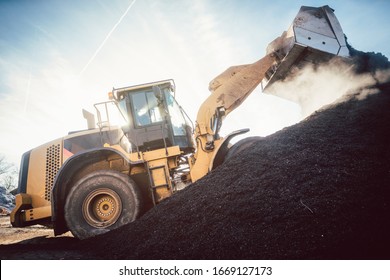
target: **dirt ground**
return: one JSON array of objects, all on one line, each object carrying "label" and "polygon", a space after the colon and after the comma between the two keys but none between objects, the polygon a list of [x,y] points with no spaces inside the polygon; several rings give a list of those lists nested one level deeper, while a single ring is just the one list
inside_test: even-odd
[{"label": "dirt ground", "polygon": [[69,233],[56,237],[55,237],[52,229],[39,225],[23,228],[13,228],[10,223],[10,217],[7,215],[0,215],[0,259],[15,259],[19,260],[28,259],[65,259],[69,258],[76,259],[78,258],[78,250],[74,248],[78,241]]}]

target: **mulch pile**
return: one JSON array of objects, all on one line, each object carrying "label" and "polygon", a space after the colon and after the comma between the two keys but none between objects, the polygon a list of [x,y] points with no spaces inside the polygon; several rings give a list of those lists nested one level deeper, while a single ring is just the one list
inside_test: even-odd
[{"label": "mulch pile", "polygon": [[[390,83],[383,83],[376,86],[379,92],[367,94],[367,88],[351,93],[343,101],[316,112],[302,122],[259,140],[199,181],[164,201],[133,223],[116,230],[80,243],[86,254],[86,258],[101,259],[390,259]],[[358,72],[373,72],[377,69],[390,69],[388,60],[380,54],[359,52],[353,49]]]}]

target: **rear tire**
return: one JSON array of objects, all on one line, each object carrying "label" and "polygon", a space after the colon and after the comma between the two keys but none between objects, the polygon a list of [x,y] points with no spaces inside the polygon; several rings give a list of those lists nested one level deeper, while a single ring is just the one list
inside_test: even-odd
[{"label": "rear tire", "polygon": [[65,209],[65,220],[69,229],[76,238],[80,239],[84,239],[102,234],[136,220],[141,214],[143,206],[142,200],[142,196],[139,189],[130,177],[117,171],[109,170],[99,170],[87,175],[78,181],[73,187],[66,198]]}]

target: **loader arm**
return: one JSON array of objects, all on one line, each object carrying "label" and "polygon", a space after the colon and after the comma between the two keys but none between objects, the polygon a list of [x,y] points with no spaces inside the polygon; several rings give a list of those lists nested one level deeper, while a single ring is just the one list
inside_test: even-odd
[{"label": "loader arm", "polygon": [[267,70],[276,62],[274,53],[267,55],[255,63],[237,66],[232,66],[211,81],[209,85],[210,95],[203,103],[200,108],[197,115],[195,136],[208,135],[214,136],[218,131],[210,125],[215,123],[215,119],[219,116],[221,118],[226,116],[240,105],[252,92],[260,83],[264,77]]},{"label": "loader arm", "polygon": [[211,81],[209,85],[210,95],[202,104],[198,112],[194,135],[196,140],[197,148],[192,161],[191,178],[193,182],[204,176],[209,172],[211,163],[223,141],[219,136],[219,129],[224,118],[244,101],[260,83],[264,77],[267,71],[276,61],[276,55],[272,53],[265,56],[256,63],[237,66],[232,66]]},{"label": "loader arm", "polygon": [[267,54],[256,63],[231,67],[211,81],[209,87],[211,94],[203,103],[198,112],[194,134],[196,141],[197,149],[190,161],[190,174],[193,182],[204,176],[213,169],[214,159],[220,163],[224,156],[218,151],[227,151],[228,139],[244,131],[235,132],[224,139],[219,137],[219,129],[224,118],[232,111],[239,106],[260,83],[264,92],[297,102],[297,95],[293,90],[286,95],[282,95],[274,89],[273,85],[277,82],[293,77],[298,71],[310,64],[317,65],[331,60],[336,57],[343,60],[348,58],[349,52],[341,26],[334,14],[334,10],[327,6],[315,7],[302,6],[289,29],[269,44],[267,48]]}]

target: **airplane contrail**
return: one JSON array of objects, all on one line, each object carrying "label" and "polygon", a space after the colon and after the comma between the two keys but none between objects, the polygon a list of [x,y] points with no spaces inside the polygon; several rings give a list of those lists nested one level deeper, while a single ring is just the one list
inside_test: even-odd
[{"label": "airplane contrail", "polygon": [[127,14],[136,1],[137,0],[132,0],[132,1],[124,13],[119,19],[117,23],[116,23],[100,45],[89,60],[79,74],[79,77],[84,73],[90,64],[95,58],[104,45],[111,35],[115,30],[120,23]]}]

